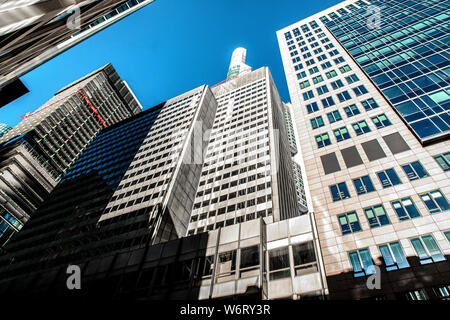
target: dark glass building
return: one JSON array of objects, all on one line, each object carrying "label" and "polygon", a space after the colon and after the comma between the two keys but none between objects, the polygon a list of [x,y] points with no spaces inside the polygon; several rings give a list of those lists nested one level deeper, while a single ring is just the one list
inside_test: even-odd
[{"label": "dark glass building", "polygon": [[4,244],[14,232],[18,231],[44,200],[62,177],[100,130],[140,112],[142,108],[127,85],[119,76],[110,63],[102,68],[60,90],[55,96],[33,113],[27,117],[15,127],[0,137],[0,216],[5,227],[0,232],[0,245]]}]

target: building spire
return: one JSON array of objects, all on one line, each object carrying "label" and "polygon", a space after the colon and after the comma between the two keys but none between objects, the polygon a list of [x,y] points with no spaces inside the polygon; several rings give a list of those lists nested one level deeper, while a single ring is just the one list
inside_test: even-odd
[{"label": "building spire", "polygon": [[251,67],[245,64],[246,56],[246,49],[241,47],[237,47],[233,52],[230,64],[227,75],[227,79],[234,77],[238,74],[243,72],[246,71],[251,71]]}]

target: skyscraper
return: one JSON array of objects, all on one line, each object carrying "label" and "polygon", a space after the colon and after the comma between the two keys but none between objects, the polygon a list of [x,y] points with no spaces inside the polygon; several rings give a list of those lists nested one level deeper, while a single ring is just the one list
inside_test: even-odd
[{"label": "skyscraper", "polygon": [[88,0],[49,1],[37,0],[30,0],[20,1],[14,0],[12,1],[4,1],[0,6],[0,97],[0,107],[17,98],[28,91],[19,80],[21,76],[75,45],[150,3],[155,0],[112,0],[108,1]]},{"label": "skyscraper", "polygon": [[12,129],[0,137],[0,216],[13,223],[0,233],[0,245],[4,244],[14,232],[19,230],[44,200],[68,169],[101,129],[140,112],[142,108],[127,85],[119,76],[110,63],[102,68],[60,90],[55,96]]},{"label": "skyscraper", "polygon": [[[8,253],[0,257],[0,296],[24,295],[156,299],[208,299],[243,296],[263,299],[325,297],[327,291],[315,224],[310,214],[301,214],[298,207],[290,151],[281,101],[267,66],[226,80],[213,88],[203,86],[183,94],[102,131],[89,145],[27,225],[7,246]],[[77,265],[82,271],[82,289],[70,291],[66,285],[68,265]]]},{"label": "skyscraper", "polygon": [[[386,1],[360,1],[343,2],[278,31],[277,35],[290,94],[312,200],[312,208],[317,225],[323,256],[330,298],[431,299],[448,297],[450,281],[448,270],[448,256],[450,252],[450,221],[448,217],[450,186],[448,133],[449,115],[448,31],[446,25],[449,15],[449,6],[446,2],[429,0],[417,1],[390,0]],[[368,276],[375,273],[381,278],[381,289],[370,290],[367,284]]]}]

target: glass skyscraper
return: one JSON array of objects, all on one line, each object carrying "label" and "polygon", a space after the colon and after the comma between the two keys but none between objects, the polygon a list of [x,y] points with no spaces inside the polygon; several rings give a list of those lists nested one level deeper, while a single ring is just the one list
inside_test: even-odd
[{"label": "glass skyscraper", "polygon": [[354,9],[342,8],[339,17],[332,19],[320,17],[325,26],[352,57],[388,100],[407,125],[423,144],[445,140],[450,136],[450,56],[449,52],[450,44],[449,26],[450,16],[450,4],[445,1],[436,0],[416,1],[396,0],[384,1],[380,0],[367,2],[371,7],[363,6]]}]

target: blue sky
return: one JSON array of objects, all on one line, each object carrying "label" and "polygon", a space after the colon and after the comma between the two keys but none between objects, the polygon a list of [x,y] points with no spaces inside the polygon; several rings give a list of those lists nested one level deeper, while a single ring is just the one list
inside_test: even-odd
[{"label": "blue sky", "polygon": [[275,31],[340,2],[339,0],[317,0],[313,1],[287,0],[268,1],[254,0],[156,0],[156,1],[69,50],[22,77],[22,81],[30,89],[29,93],[0,109],[0,122],[14,126],[21,121],[19,116],[35,110],[48,100],[62,87],[104,65],[111,62],[121,76],[130,86],[145,109],[158,104],[203,84],[213,85],[225,79],[232,52],[235,48],[241,46],[247,48],[247,62],[254,70],[265,65],[269,67],[282,99],[286,102],[290,101]]}]

